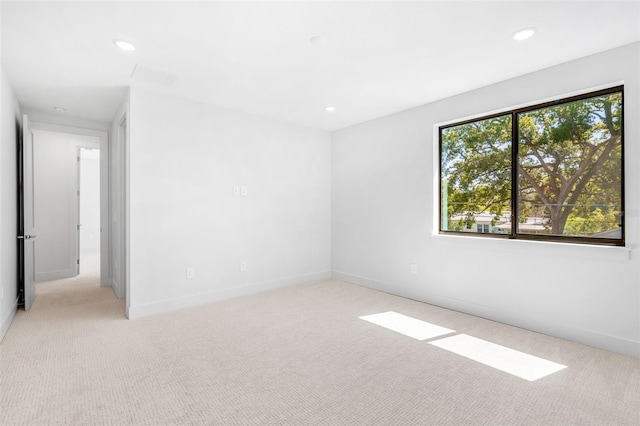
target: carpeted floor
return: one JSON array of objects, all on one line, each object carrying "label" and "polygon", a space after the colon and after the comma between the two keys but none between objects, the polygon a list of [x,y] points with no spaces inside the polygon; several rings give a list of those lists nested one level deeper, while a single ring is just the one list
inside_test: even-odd
[{"label": "carpeted floor", "polygon": [[[70,424],[157,425],[181,424],[402,425],[640,425],[640,360],[634,359],[337,281],[316,282],[131,321],[125,320],[123,301],[115,299],[111,289],[98,287],[97,276],[84,274],[77,278],[38,284],[38,295],[31,312],[19,311],[0,348],[0,425]],[[362,320],[358,316],[394,311],[568,366],[564,370],[531,382]]]}]

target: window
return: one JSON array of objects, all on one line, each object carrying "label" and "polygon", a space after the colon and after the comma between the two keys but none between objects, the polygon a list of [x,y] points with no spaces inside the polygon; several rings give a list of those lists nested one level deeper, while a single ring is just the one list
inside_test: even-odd
[{"label": "window", "polygon": [[520,109],[478,119],[440,127],[440,233],[480,233],[498,237],[613,245],[624,245],[623,124],[623,87],[618,87]]},{"label": "window", "polygon": [[480,233],[489,233],[490,231],[490,229],[489,224],[477,224],[477,232]]}]

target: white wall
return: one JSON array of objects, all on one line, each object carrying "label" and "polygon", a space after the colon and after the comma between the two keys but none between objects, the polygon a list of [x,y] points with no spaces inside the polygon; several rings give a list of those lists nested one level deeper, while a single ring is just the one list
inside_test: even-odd
[{"label": "white wall", "polygon": [[35,258],[36,282],[63,278],[77,275],[78,235],[75,228],[78,223],[78,206],[77,202],[78,174],[77,151],[79,147],[88,147],[99,148],[99,141],[97,137],[38,130],[35,121],[32,126],[34,137],[34,187],[35,221],[38,238],[35,245]]},{"label": "white wall", "polygon": [[80,252],[98,251],[100,248],[100,149],[80,149],[80,173],[79,177],[80,187],[80,221],[81,225],[80,232]]},{"label": "white wall", "polygon": [[27,108],[23,108],[23,113],[28,115],[30,121],[34,122],[47,123],[52,125],[61,126],[72,127],[80,129],[86,129],[104,131],[110,131],[110,124],[105,122],[97,121],[71,116],[66,113],[54,113]]},{"label": "white wall", "polygon": [[[334,276],[348,281],[626,354],[640,357],[640,225],[638,214],[640,203],[640,154],[639,125],[640,43],[631,45],[557,66],[332,133],[332,265]],[[625,84],[625,129],[626,211],[627,248],[581,246],[562,244],[441,236],[433,231],[437,219],[437,202],[434,191],[437,186],[437,156],[434,129],[438,123],[462,119],[621,81]],[[410,263],[418,264],[418,275],[410,274]]]},{"label": "white wall", "polygon": [[20,107],[5,73],[0,66],[0,155],[0,341],[2,340],[16,312],[17,284],[17,192],[16,148],[17,129],[22,121]]},{"label": "white wall", "polygon": [[[129,189],[130,193],[130,318],[330,276],[330,137],[328,133],[134,89],[130,99]],[[233,186],[247,186],[247,195],[233,195]],[[186,267],[194,267],[195,278],[185,279]],[[239,272],[239,263],[246,260],[246,271]]]}]

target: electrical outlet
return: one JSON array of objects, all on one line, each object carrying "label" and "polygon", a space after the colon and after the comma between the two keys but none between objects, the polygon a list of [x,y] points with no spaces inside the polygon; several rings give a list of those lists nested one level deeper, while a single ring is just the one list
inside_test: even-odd
[{"label": "electrical outlet", "polygon": [[410,270],[411,274],[417,274],[417,264],[415,263],[411,263],[410,266]]},{"label": "electrical outlet", "polygon": [[248,191],[247,188],[247,186],[241,186],[240,188],[240,192],[242,196],[246,196]]},{"label": "electrical outlet", "polygon": [[246,271],[247,266],[246,261],[242,260],[244,261],[240,261],[239,268],[240,272],[242,272]]},{"label": "electrical outlet", "polygon": [[240,186],[235,185],[237,186],[233,186],[233,195],[235,196],[239,196],[241,192],[240,187]]},{"label": "electrical outlet", "polygon": [[194,278],[195,273],[194,268],[190,267],[186,268],[186,279],[190,279]]}]

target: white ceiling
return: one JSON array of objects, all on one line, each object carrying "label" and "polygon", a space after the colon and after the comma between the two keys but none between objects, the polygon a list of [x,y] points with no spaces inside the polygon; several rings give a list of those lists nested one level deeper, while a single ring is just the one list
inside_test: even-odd
[{"label": "white ceiling", "polygon": [[[1,1],[2,62],[22,107],[52,112],[53,106],[65,107],[69,116],[111,122],[128,86],[137,86],[222,107],[327,130],[338,129],[594,53],[640,40],[640,1],[536,1],[475,1],[432,2],[328,1],[305,2],[117,1],[99,2]],[[175,84],[169,87],[130,78],[136,64],[178,76]],[[532,26],[539,28],[536,36],[519,43],[510,37],[517,29]],[[116,38],[131,41],[138,49],[134,52],[122,52],[111,43]],[[323,36],[325,44],[310,44],[313,36]],[[333,114],[323,111],[328,104],[337,107]]]}]

